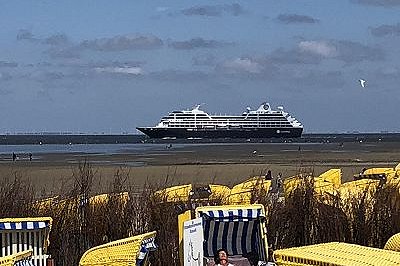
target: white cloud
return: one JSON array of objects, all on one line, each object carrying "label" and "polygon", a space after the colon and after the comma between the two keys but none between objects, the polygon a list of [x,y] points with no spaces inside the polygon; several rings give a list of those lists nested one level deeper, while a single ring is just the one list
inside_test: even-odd
[{"label": "white cloud", "polygon": [[335,46],[325,41],[301,41],[298,45],[301,51],[306,52],[307,52],[319,55],[326,57],[331,57],[335,56],[337,52]]},{"label": "white cloud", "polygon": [[130,74],[133,75],[139,75],[143,74],[143,72],[142,68],[138,67],[98,67],[94,69],[96,70],[94,71],[101,73],[101,72],[112,73]]},{"label": "white cloud", "polygon": [[222,66],[222,67],[226,72],[233,73],[241,72],[256,73],[260,73],[262,70],[262,66],[258,63],[248,58],[236,58],[236,59],[229,61],[224,62]]}]

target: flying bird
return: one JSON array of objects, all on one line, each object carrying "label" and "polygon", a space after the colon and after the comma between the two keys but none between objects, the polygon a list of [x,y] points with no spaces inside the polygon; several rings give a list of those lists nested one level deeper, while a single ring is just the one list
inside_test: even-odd
[{"label": "flying bird", "polygon": [[366,84],[366,80],[362,79],[359,79],[360,84],[362,88],[365,88]]}]

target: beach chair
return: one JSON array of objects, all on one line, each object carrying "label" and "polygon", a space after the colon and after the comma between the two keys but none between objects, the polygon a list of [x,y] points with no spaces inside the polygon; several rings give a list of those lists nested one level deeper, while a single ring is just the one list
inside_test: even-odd
[{"label": "beach chair", "polygon": [[47,266],[47,260],[50,256],[45,253],[49,244],[49,235],[51,228],[52,218],[48,217],[40,217],[34,218],[30,218],[6,218],[0,219],[0,257],[12,256],[17,253],[32,250],[32,261],[34,266]]},{"label": "beach chair", "polygon": [[81,258],[79,264],[81,266],[98,266],[102,265],[113,266],[120,266],[131,265],[144,266],[148,265],[148,253],[155,250],[156,246],[154,242],[156,234],[154,230],[153,232],[148,233],[111,242],[98,246],[92,248],[86,251]]},{"label": "beach chair", "polygon": [[111,199],[115,199],[116,200],[123,205],[126,205],[129,200],[129,193],[127,192],[120,192],[122,193],[104,194],[96,195],[89,198],[89,204],[93,206],[96,205],[103,204],[107,204]]},{"label": "beach chair", "polygon": [[228,198],[228,203],[233,205],[238,204],[252,204],[252,197],[254,196],[258,198],[264,198],[268,193],[270,189],[271,185],[271,180],[266,180],[264,176],[257,176],[249,179],[241,183],[234,186],[231,190],[231,192]]},{"label": "beach chair", "polygon": [[213,200],[217,200],[225,198],[230,194],[230,190],[228,186],[210,184],[206,185],[192,184],[185,185],[180,185],[166,188],[155,192],[154,195],[156,199],[160,202],[167,202],[171,203],[184,202],[195,202],[200,203],[203,201]]},{"label": "beach chair", "polygon": [[235,266],[249,266],[268,261],[268,248],[265,221],[265,213],[263,205],[259,204],[253,204],[251,205],[238,205],[210,206],[198,207],[195,211],[195,219],[191,219],[189,213],[182,214],[182,218],[178,220],[182,230],[179,230],[180,234],[180,242],[181,265],[187,266],[196,265],[212,266],[215,265],[213,258],[218,249],[224,248],[228,253],[230,260]]},{"label": "beach chair", "polygon": [[398,233],[389,238],[384,247],[385,250],[390,250],[400,252],[400,233]]},{"label": "beach chair", "polygon": [[35,266],[32,261],[32,257],[33,251],[31,250],[26,250],[28,251],[24,251],[16,253],[15,254],[3,257],[0,257],[0,265],[3,266]]},{"label": "beach chair", "polygon": [[313,188],[317,194],[322,195],[325,193],[330,193],[330,194],[334,193],[336,189],[340,187],[341,183],[341,175],[342,177],[341,169],[330,169],[325,172],[315,177],[310,174],[305,175],[299,174],[301,175],[291,177],[284,180],[284,191],[286,198],[300,185],[306,183],[304,182],[309,182],[313,184]]},{"label": "beach chair", "polygon": [[383,168],[382,167],[378,168],[372,168],[366,169],[364,168],[361,173],[354,175],[353,178],[354,180],[367,179],[371,179],[380,180],[384,183],[388,182],[399,181],[400,179],[400,163],[394,167],[390,168],[387,167]]},{"label": "beach chair", "polygon": [[345,265],[358,266],[363,266],[367,265],[372,266],[385,266],[400,265],[400,252],[369,247],[352,244],[337,242],[331,242],[327,243],[277,250],[274,253],[274,257],[275,261],[278,266],[300,266],[305,265],[332,266],[341,266]]}]

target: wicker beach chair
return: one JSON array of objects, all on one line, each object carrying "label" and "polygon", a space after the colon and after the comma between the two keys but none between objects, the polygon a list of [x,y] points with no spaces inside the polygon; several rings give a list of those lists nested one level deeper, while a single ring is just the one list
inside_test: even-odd
[{"label": "wicker beach chair", "polygon": [[336,189],[338,189],[341,185],[341,175],[342,177],[341,169],[330,169],[323,173],[318,176],[312,176],[312,174],[301,175],[291,177],[284,180],[284,186],[283,184],[285,196],[287,197],[300,185],[306,181],[312,183],[314,188],[315,192],[322,196],[325,193],[330,193],[330,194],[334,193]]},{"label": "wicker beach chair", "polygon": [[91,248],[84,253],[79,264],[81,266],[90,266],[101,265],[114,266],[137,265],[143,266],[148,265],[148,253],[156,248],[154,241],[155,240],[156,232],[155,231],[148,233],[115,241]]},{"label": "wicker beach chair", "polygon": [[4,218],[0,219],[0,257],[12,256],[21,252],[29,250],[32,250],[32,257],[33,265],[45,266],[49,257],[46,253],[47,248],[49,244],[49,235],[52,223],[52,218],[48,217],[25,217],[23,218]]},{"label": "wicker beach chair", "polygon": [[227,186],[211,184],[203,185],[195,184],[197,185],[189,184],[181,185],[165,188],[155,192],[154,195],[156,199],[160,202],[173,202],[171,203],[184,202],[195,201],[220,199],[226,197],[230,194],[230,190]]},{"label": "wicker beach chair", "polygon": [[[245,205],[205,206],[196,208],[195,215],[198,219],[202,217],[202,222],[203,244],[202,242],[204,260],[207,264],[203,265],[213,265],[213,259],[217,251],[223,247],[228,253],[233,265],[244,266],[256,265],[263,262],[268,261],[268,248],[266,226],[265,227],[266,217],[265,210],[263,204],[247,204]],[[188,250],[188,245],[183,242],[184,255]],[[190,223],[186,228],[190,228],[190,224],[193,220],[186,223]],[[191,232],[186,230],[186,234]]]},{"label": "wicker beach chair", "polygon": [[31,260],[32,254],[33,254],[33,250],[26,250],[28,251],[24,251],[16,253],[15,254],[3,257],[0,257],[0,265],[3,266],[34,266],[34,265]]},{"label": "wicker beach chair", "polygon": [[228,204],[249,204],[253,203],[251,198],[254,196],[260,196],[257,198],[264,198],[268,193],[270,189],[271,185],[271,180],[266,180],[264,176],[255,176],[241,183],[234,186],[231,190],[230,194],[228,198]]},{"label": "wicker beach chair", "polygon": [[398,233],[389,238],[384,247],[385,250],[390,250],[400,252],[400,233]]},{"label": "wicker beach chair", "polygon": [[399,252],[363,246],[352,244],[336,242],[332,242],[330,243],[318,244],[314,245],[284,249],[275,251],[274,256],[277,265],[288,266],[316,265],[321,266],[341,266],[346,265],[359,266],[363,266],[367,265],[372,266],[383,266],[400,265],[400,254]]}]

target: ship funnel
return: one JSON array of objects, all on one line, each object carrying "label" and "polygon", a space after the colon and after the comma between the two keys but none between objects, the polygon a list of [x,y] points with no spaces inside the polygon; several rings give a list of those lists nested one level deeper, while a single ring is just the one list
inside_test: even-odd
[{"label": "ship funnel", "polygon": [[201,105],[202,104],[198,104],[192,109],[195,110],[199,110],[199,109]]},{"label": "ship funnel", "polygon": [[277,108],[279,111],[283,111],[284,110],[283,106],[278,106]]}]

